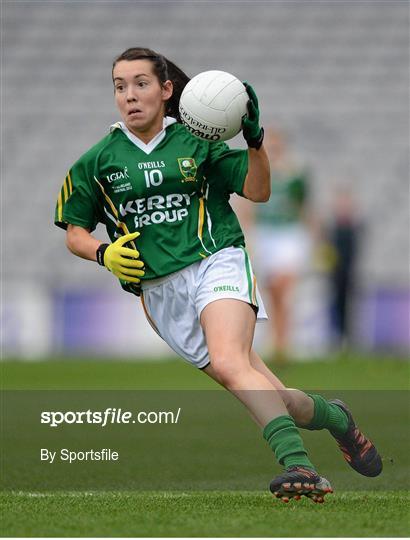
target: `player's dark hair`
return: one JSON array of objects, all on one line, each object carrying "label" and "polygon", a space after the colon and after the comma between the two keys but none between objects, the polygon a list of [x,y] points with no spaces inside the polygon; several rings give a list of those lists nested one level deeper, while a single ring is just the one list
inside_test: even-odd
[{"label": "player's dark hair", "polygon": [[176,118],[178,122],[181,122],[179,111],[179,103],[180,97],[184,88],[190,79],[181,69],[163,55],[159,54],[152,50],[147,48],[134,47],[126,50],[114,60],[112,70],[113,71],[116,64],[120,61],[124,60],[129,61],[143,59],[151,61],[154,72],[162,85],[167,80],[171,80],[173,84],[173,93],[171,97],[167,102],[166,107],[165,114]]}]

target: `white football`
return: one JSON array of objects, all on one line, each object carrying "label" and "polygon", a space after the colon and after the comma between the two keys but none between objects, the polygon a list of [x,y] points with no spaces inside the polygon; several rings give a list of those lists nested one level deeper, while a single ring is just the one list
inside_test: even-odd
[{"label": "white football", "polygon": [[231,74],[223,71],[212,70],[200,73],[191,79],[184,88],[180,99],[179,110],[182,121],[194,135],[211,142],[224,141],[232,138],[240,132],[243,116],[247,114],[247,104],[249,98],[245,88],[241,81]]}]

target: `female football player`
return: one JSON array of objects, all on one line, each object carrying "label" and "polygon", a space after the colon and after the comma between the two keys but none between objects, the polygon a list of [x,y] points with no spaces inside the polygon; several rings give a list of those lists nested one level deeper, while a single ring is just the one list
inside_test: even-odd
[{"label": "female football player", "polygon": [[[131,48],[115,59],[112,71],[115,99],[122,121],[111,126],[110,133],[83,155],[68,172],[57,202],[55,223],[67,231],[66,244],[75,255],[100,263],[119,278],[124,289],[141,296],[147,318],[158,334],[181,356],[216,380],[243,402],[262,429],[265,438],[285,471],[271,482],[270,490],[286,501],[302,494],[320,502],[330,489],[329,483],[318,475],[306,452],[296,424],[313,429],[328,428],[344,448],[351,463],[365,474],[374,474],[378,456],[373,446],[357,429],[343,403],[329,403],[320,396],[309,396],[299,391],[287,392],[283,384],[268,370],[252,348],[255,321],[266,317],[238,221],[229,204],[230,194],[234,192],[255,202],[266,201],[270,193],[270,173],[268,159],[263,146],[263,130],[259,125],[258,101],[252,87],[246,85],[249,96],[248,115],[243,121],[243,134],[249,150],[231,150],[225,143],[212,143],[194,136],[180,122],[178,103],[183,88],[189,79],[178,67],[156,52],[143,48]],[[92,235],[98,221],[104,223],[112,243],[103,243]]]}]

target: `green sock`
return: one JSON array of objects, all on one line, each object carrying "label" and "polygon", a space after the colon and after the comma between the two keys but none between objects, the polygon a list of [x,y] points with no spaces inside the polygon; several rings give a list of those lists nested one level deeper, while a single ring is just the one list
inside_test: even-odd
[{"label": "green sock", "polygon": [[278,462],[286,468],[300,466],[315,470],[307,455],[304,445],[293,418],[287,415],[283,415],[274,419],[267,424],[263,431],[263,435],[266,440],[273,451]]},{"label": "green sock", "polygon": [[319,395],[313,394],[308,394],[314,402],[314,414],[310,423],[303,427],[310,430],[316,430],[327,429],[337,435],[342,435],[346,433],[348,426],[348,419],[346,413],[341,408],[334,404],[329,403],[326,399]]}]

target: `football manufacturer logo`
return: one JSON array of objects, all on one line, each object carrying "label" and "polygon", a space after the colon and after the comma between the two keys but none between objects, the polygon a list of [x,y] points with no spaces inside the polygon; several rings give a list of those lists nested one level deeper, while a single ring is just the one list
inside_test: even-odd
[{"label": "football manufacturer logo", "polygon": [[197,166],[193,158],[177,158],[180,171],[183,176],[182,182],[195,182],[196,180]]}]

